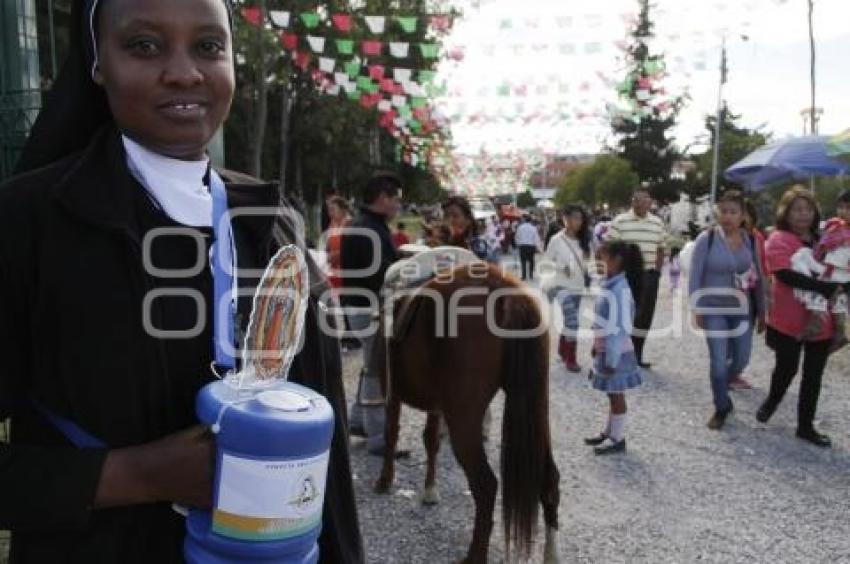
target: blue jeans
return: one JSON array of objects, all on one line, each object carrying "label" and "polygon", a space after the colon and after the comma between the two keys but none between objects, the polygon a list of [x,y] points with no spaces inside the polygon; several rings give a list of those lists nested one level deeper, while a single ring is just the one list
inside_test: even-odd
[{"label": "blue jeans", "polygon": [[[359,378],[357,394],[349,413],[350,425],[361,427],[367,435],[367,448],[371,450],[381,450],[384,446],[385,408],[385,403],[381,389],[379,375],[374,364],[376,360],[373,355],[378,334],[359,337],[362,343],[363,365]],[[350,326],[352,331],[358,331],[366,329],[373,322],[371,313],[356,313],[348,316]]]},{"label": "blue jeans", "polygon": [[[742,372],[749,362],[751,353],[754,324],[749,315],[707,315],[703,316],[706,338],[710,356],[710,378],[715,408],[719,411],[728,409],[731,404],[728,392],[729,380]],[[723,336],[722,331],[729,334]]]},{"label": "blue jeans", "polygon": [[564,289],[559,292],[558,297],[562,310],[564,327],[561,335],[566,336],[572,341],[576,340],[579,328],[579,316],[582,297],[582,293],[577,293]]}]

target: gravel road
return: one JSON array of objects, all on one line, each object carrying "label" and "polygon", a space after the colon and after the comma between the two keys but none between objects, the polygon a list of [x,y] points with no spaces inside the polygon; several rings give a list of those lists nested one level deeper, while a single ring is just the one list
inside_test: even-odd
[{"label": "gravel road", "polygon": [[[702,337],[686,331],[682,337],[656,337],[647,343],[647,359],[654,362],[654,370],[645,374],[645,384],[629,396],[628,454],[598,459],[582,444],[582,437],[598,432],[608,404],[604,396],[590,389],[586,377],[567,373],[559,361],[553,361],[550,377],[551,419],[555,455],[561,475],[561,524],[559,540],[562,562],[725,562],[850,562],[850,348],[832,356],[826,373],[817,424],[835,441],[832,449],[822,450],[795,439],[797,383],[768,426],[757,423],[754,414],[768,387],[773,354],[758,337],[748,373],[756,389],[733,393],[736,410],[722,432],[709,431],[705,425],[712,411],[706,346]],[[443,502],[435,507],[422,507],[418,498],[425,471],[425,454],[419,435],[425,423],[423,414],[404,408],[401,447],[411,449],[411,459],[398,464],[393,494],[379,497],[370,488],[379,471],[380,460],[367,454],[361,440],[352,438],[352,454],[361,525],[370,563],[431,563],[456,561],[463,556],[471,537],[474,506],[463,475],[445,441],[441,451],[438,481]],[[491,464],[497,469],[502,400],[498,395],[493,405],[493,429],[487,449]],[[654,327],[662,327],[684,311],[679,301],[663,295]],[[348,397],[353,397],[360,364],[357,354],[348,354],[344,365]],[[491,562],[505,561],[498,501],[490,557]],[[580,344],[580,355],[588,365],[590,344],[586,339]],[[541,561],[542,536],[534,560]]]}]

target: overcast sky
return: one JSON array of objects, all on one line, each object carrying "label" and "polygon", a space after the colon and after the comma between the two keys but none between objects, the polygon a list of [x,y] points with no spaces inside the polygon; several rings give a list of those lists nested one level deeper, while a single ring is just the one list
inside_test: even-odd
[{"label": "overcast sky", "polygon": [[[627,37],[626,15],[636,12],[637,0],[481,0],[478,8],[468,8],[447,42],[448,49],[463,48],[464,60],[443,63],[440,74],[448,83],[448,94],[437,102],[440,109],[454,119],[451,130],[460,153],[474,153],[483,148],[493,153],[517,149],[533,149],[561,153],[596,153],[610,141],[608,124],[602,115],[607,103],[617,102],[615,88],[608,80],[623,80],[622,50],[615,44]],[[727,34],[730,74],[723,96],[747,126],[763,125],[778,138],[802,133],[801,109],[809,105],[809,54],[806,0],[656,0],[655,50],[665,52],[669,75],[664,84],[671,93],[687,91],[691,97],[676,134],[681,148],[702,137],[705,114],[715,112],[721,37]],[[850,0],[816,0],[815,30],[818,53],[818,106],[824,109],[820,132],[837,133],[850,125]],[[517,115],[524,117],[513,123],[468,123],[474,115],[489,117]],[[556,121],[541,116],[568,116]],[[504,96],[505,88],[510,87],[511,97]]]}]

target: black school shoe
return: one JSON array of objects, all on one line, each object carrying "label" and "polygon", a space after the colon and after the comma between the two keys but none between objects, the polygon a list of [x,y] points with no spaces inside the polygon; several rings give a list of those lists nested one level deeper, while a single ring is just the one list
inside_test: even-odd
[{"label": "black school shoe", "polygon": [[609,437],[605,434],[601,432],[599,436],[589,438],[585,438],[584,441],[585,445],[592,446],[596,446],[601,445]]},{"label": "black school shoe", "polygon": [[826,435],[820,433],[813,428],[805,430],[798,429],[796,433],[797,438],[808,442],[822,448],[829,448],[832,446],[831,439]]},{"label": "black school shoe", "polygon": [[597,446],[593,449],[595,455],[601,456],[619,453],[626,453],[626,442],[625,438],[620,441],[616,442],[607,437],[608,443],[603,446]]}]

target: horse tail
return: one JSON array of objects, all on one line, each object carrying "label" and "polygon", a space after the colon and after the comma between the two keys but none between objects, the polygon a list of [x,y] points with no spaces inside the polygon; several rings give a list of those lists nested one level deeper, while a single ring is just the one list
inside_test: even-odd
[{"label": "horse tail", "polygon": [[[538,506],[544,484],[546,463],[550,447],[550,435],[548,421],[548,330],[537,336],[511,336],[503,340],[502,384],[506,395],[503,419],[501,463],[503,518],[507,551],[513,542],[521,558],[529,555],[538,519]],[[507,297],[502,310],[504,317],[500,325],[501,329],[537,334],[541,330],[542,316],[537,304],[531,297],[513,294]]]}]

